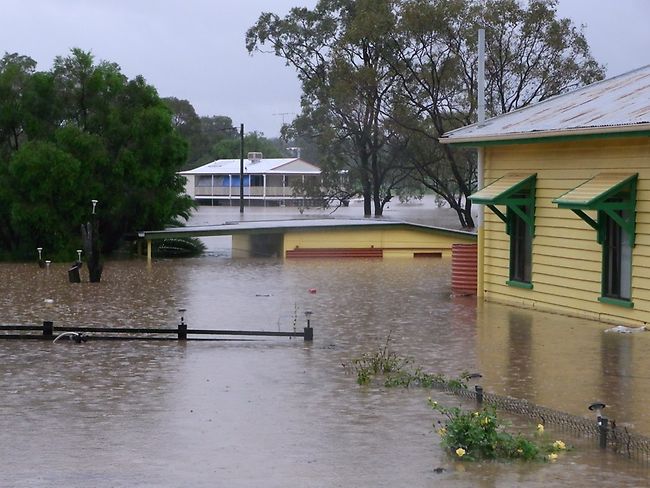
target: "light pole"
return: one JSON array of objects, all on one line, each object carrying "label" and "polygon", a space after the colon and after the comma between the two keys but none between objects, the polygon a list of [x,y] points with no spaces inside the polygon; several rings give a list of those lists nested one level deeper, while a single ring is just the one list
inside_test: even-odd
[{"label": "light pole", "polygon": [[240,126],[240,214],[244,214],[244,183],[243,179],[244,175],[244,126],[243,122]]}]

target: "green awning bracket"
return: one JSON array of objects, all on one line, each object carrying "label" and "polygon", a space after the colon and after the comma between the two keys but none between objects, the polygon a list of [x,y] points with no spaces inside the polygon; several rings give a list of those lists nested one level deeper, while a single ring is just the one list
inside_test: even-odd
[{"label": "green awning bracket", "polygon": [[589,216],[579,209],[572,209],[572,211],[588,224],[595,230],[598,231],[599,227],[598,223]]},{"label": "green awning bracket", "polygon": [[[603,244],[605,233],[603,216],[606,215],[619,225],[628,237],[631,246],[635,246],[636,194],[637,174],[601,173],[586,181],[552,201],[560,208],[571,210],[589,225],[597,231],[597,242]],[[598,212],[598,220],[596,221],[587,215],[583,210],[593,210]]]},{"label": "green awning bracket", "polygon": [[[484,204],[506,223],[506,231],[510,236],[510,215],[515,214],[521,218],[529,228],[530,234],[534,237],[534,220],[535,198],[536,174],[509,173],[468,197],[474,204]],[[496,207],[498,205],[506,206],[508,210],[506,215]]]},{"label": "green awning bracket", "polygon": [[506,216],[495,206],[491,204],[489,204],[486,206],[499,217],[503,222],[507,224],[508,220]]}]

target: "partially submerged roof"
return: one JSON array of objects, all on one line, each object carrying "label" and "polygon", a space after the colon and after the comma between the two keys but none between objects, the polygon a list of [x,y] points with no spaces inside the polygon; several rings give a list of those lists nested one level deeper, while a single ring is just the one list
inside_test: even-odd
[{"label": "partially submerged roof", "polygon": [[[247,174],[267,174],[271,173],[286,174],[310,174],[317,175],[321,173],[321,169],[311,163],[298,158],[272,158],[256,160],[251,160],[245,157],[244,162],[244,172]],[[219,159],[194,169],[180,172],[181,175],[209,175],[218,174],[222,175],[235,174],[239,174],[240,170],[240,159]]]},{"label": "partially submerged roof", "polygon": [[650,136],[650,64],[633,71],[580,88],[575,90],[490,119],[481,124],[474,124],[448,132],[440,138],[440,143],[474,145],[484,145],[492,143],[533,139],[581,136],[593,136],[605,134],[625,134],[644,133]]},{"label": "partially submerged roof", "polygon": [[426,232],[447,234],[460,236],[471,239],[476,239],[476,234],[470,232],[423,225],[416,224],[400,221],[365,219],[346,219],[330,218],[328,219],[308,219],[251,221],[239,222],[227,222],[223,224],[203,226],[170,228],[158,231],[138,231],[138,237],[152,240],[176,237],[197,237],[242,234],[257,234],[280,233],[303,230],[328,231],[355,228],[403,228]]}]

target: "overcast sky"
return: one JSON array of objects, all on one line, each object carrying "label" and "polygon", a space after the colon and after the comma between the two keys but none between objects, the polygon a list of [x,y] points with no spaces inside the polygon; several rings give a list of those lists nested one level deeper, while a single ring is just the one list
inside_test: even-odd
[{"label": "overcast sky", "polygon": [[[270,137],[278,135],[283,120],[288,122],[299,110],[300,88],[293,70],[272,54],[257,53],[250,57],[244,46],[245,32],[257,19],[263,10],[285,15],[292,6],[315,6],[315,0],[22,0],[4,3],[0,12],[0,52],[15,52],[33,57],[41,70],[49,69],[55,56],[68,54],[71,48],[78,47],[92,52],[96,59],[116,62],[130,79],[140,73],[163,97],[172,96],[189,100],[200,115],[228,115],[235,125],[244,123],[247,131],[257,130]],[[650,63],[650,0],[559,0],[559,14],[585,26],[585,33],[596,59],[608,66],[608,76],[616,75]]]}]

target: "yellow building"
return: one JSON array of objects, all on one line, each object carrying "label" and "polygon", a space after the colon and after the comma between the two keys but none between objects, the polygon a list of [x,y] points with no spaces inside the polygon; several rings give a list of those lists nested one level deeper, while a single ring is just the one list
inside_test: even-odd
[{"label": "yellow building", "polygon": [[479,279],[477,293],[483,299],[604,321],[640,325],[650,322],[650,65],[639,69],[474,125],[449,132],[440,141],[444,143],[478,147],[484,186],[469,199],[486,207],[483,229],[479,229]]}]

